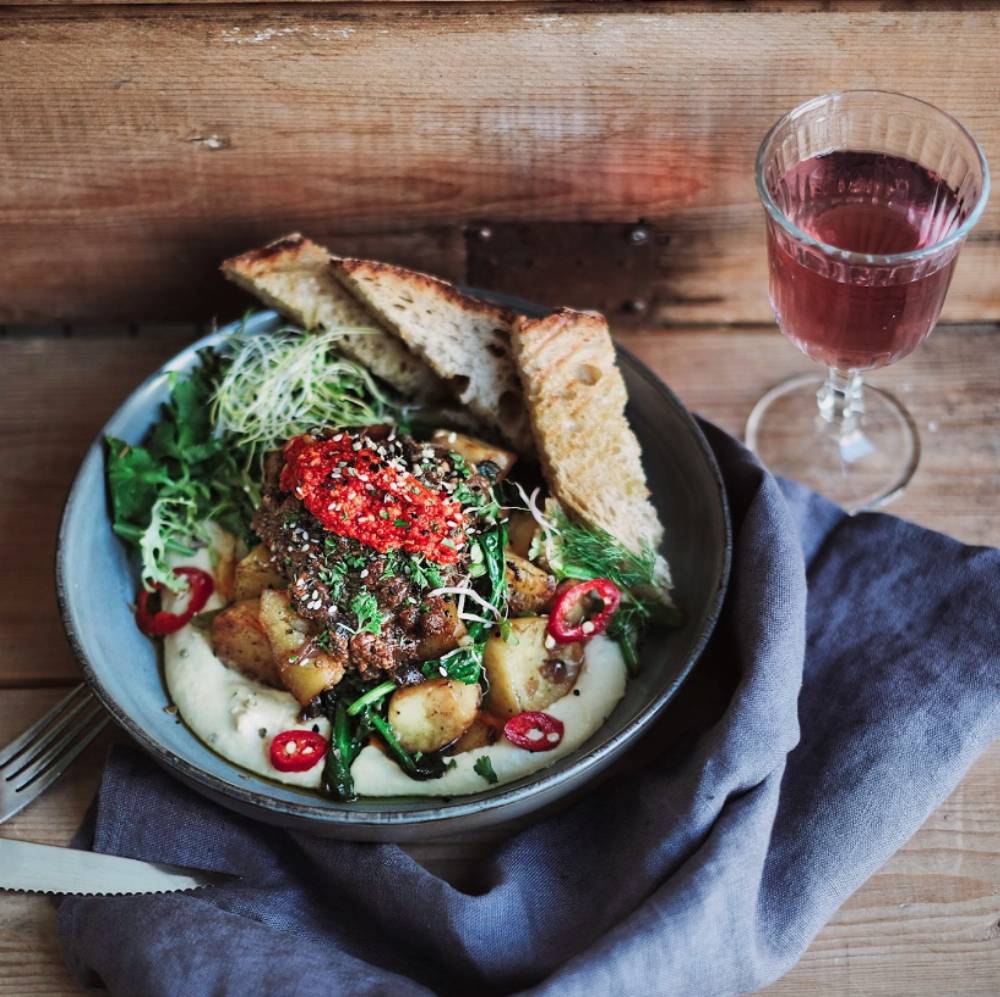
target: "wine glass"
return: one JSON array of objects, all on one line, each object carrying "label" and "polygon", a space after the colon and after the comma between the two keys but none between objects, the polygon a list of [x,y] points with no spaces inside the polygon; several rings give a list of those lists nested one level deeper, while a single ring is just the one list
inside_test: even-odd
[{"label": "wine glass", "polygon": [[957,120],[926,102],[897,93],[859,90],[832,93],[806,102],[779,119],[763,140],[756,161],[756,185],[767,215],[770,302],[780,329],[806,355],[827,367],[827,375],[802,375],[774,387],[757,402],[746,424],[746,442],[773,472],[800,480],[853,512],[882,506],[902,492],[919,462],[920,440],[910,413],[890,392],[863,384],[862,375],[907,356],[931,332],[939,316],[961,245],[981,215],[989,194],[989,170],[979,145]]}]

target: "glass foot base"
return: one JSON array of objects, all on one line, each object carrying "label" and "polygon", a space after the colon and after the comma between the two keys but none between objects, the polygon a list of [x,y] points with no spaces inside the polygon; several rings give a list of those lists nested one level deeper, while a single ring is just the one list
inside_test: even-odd
[{"label": "glass foot base", "polygon": [[920,444],[916,426],[904,406],[891,393],[865,384],[862,411],[845,424],[844,432],[836,422],[828,422],[818,413],[817,394],[825,383],[821,376],[809,374],[790,379],[769,390],[755,405],[746,424],[745,441],[772,473],[797,480],[854,513],[883,506],[899,496],[911,479],[919,462]]}]

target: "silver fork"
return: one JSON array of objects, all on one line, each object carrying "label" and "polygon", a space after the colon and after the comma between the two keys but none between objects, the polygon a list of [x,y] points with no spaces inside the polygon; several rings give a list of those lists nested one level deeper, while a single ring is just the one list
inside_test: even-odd
[{"label": "silver fork", "polygon": [[74,760],[101,731],[110,719],[86,685],[80,684],[22,735],[0,750],[0,824],[9,819],[48,789],[67,769]]}]

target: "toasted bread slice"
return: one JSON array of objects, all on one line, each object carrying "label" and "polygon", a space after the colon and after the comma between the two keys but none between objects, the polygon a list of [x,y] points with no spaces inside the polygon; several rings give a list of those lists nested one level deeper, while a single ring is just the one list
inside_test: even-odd
[{"label": "toasted bread slice", "polygon": [[442,395],[442,385],[432,369],[393,335],[383,329],[375,318],[332,276],[329,266],[330,256],[327,250],[299,234],[295,233],[225,261],[220,268],[225,276],[304,329],[330,331],[343,327],[366,328],[371,332],[345,334],[340,343],[343,353],[359,362],[408,397],[424,399]]},{"label": "toasted bread slice", "polygon": [[[634,553],[659,546],[665,533],[653,506],[642,465],[640,446],[624,414],[627,397],[624,381],[616,363],[615,351],[605,319],[597,313],[561,309],[543,319],[519,318],[513,329],[512,344],[538,450],[549,488],[569,514],[583,523],[607,531]],[[658,579],[664,588],[670,586],[665,561],[658,567]]]},{"label": "toasted bread slice", "polygon": [[460,402],[494,428],[522,454],[534,452],[533,440],[510,347],[513,312],[463,294],[445,281],[411,270],[372,261],[333,258],[332,269],[338,280],[440,376],[451,388]]}]

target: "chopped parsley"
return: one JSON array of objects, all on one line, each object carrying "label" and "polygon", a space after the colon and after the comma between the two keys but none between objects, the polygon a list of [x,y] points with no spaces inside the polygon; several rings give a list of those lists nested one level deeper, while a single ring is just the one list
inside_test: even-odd
[{"label": "chopped parsley", "polygon": [[449,453],[449,458],[456,473],[466,479],[471,478],[473,474],[473,470],[469,465],[465,458],[456,452],[453,451]]},{"label": "chopped parsley", "polygon": [[326,563],[317,573],[319,579],[327,588],[331,601],[338,602],[343,592],[347,571],[347,565],[342,561],[335,561]]},{"label": "chopped parsley", "polygon": [[440,588],[444,586],[444,580],[437,565],[429,560],[422,554],[409,555],[406,561],[402,562],[402,570],[417,586],[420,590]]},{"label": "chopped parsley", "polygon": [[381,634],[383,619],[376,597],[370,592],[365,590],[358,593],[351,602],[350,607],[351,612],[355,615],[357,622],[355,629],[355,633],[368,632],[376,635]]},{"label": "chopped parsley", "polygon": [[490,784],[496,784],[499,780],[496,774],[489,756],[483,755],[473,764],[474,771]]}]

